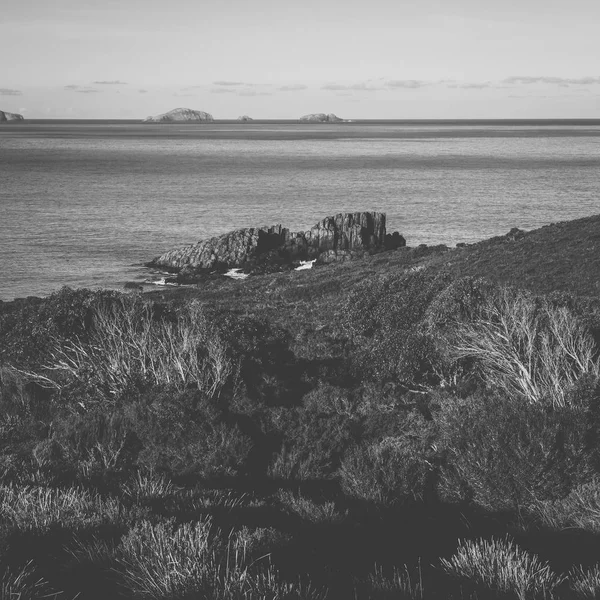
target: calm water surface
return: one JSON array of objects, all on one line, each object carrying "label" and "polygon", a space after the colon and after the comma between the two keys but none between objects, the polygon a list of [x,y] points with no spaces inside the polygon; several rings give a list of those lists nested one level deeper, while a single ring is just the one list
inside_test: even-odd
[{"label": "calm water surface", "polygon": [[140,265],[168,249],[240,227],[281,223],[297,231],[309,228],[324,216],[346,211],[377,210],[388,214],[388,231],[401,230],[410,245],[469,242],[504,233],[514,226],[527,229],[600,212],[600,121],[526,123],[351,123],[338,125],[279,123],[188,125],[143,125],[124,122],[46,122],[0,125],[0,299],[48,294],[64,285],[121,288],[126,281],[143,281],[149,273]]}]

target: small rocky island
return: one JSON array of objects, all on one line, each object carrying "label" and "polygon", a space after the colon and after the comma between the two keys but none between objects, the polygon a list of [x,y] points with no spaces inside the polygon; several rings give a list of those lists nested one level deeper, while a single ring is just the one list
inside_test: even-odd
[{"label": "small rocky island", "polygon": [[0,122],[1,122],[24,121],[24,117],[20,114],[8,112],[0,110]]},{"label": "small rocky island", "polygon": [[213,116],[207,112],[195,110],[187,108],[176,108],[166,113],[154,116],[150,116],[143,120],[144,123],[160,123],[181,122],[210,123],[214,122]]},{"label": "small rocky island", "polygon": [[338,215],[324,218],[307,231],[293,232],[279,225],[240,229],[184,247],[171,250],[150,262],[147,266],[164,268],[178,273],[185,279],[193,279],[194,275],[201,275],[211,271],[223,271],[233,268],[239,268],[250,273],[270,272],[292,268],[301,261],[314,260],[319,264],[342,261],[405,246],[405,239],[398,233],[386,234],[386,214],[377,212],[339,213]]},{"label": "small rocky island", "polygon": [[242,115],[243,116],[239,116],[237,119],[238,122],[252,122],[254,119],[247,115]]},{"label": "small rocky island", "polygon": [[345,121],[332,113],[327,114],[323,113],[315,113],[302,116],[299,120],[302,122],[328,123],[340,123]]}]

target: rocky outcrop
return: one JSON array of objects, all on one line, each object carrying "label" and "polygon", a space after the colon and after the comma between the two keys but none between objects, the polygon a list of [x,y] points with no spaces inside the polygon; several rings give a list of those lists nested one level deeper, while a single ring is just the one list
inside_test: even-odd
[{"label": "rocky outcrop", "polygon": [[149,116],[142,122],[147,123],[158,123],[181,122],[194,122],[211,123],[215,121],[212,115],[206,112],[194,110],[186,108],[176,108],[166,113],[155,116]]},{"label": "rocky outcrop", "polygon": [[332,113],[328,114],[322,113],[315,113],[302,116],[299,120],[303,122],[308,122],[331,123],[339,123],[344,121],[341,119]]},{"label": "rocky outcrop", "polygon": [[[296,261],[315,259],[327,252],[330,257],[344,256],[352,258],[366,253],[377,252],[391,247],[389,242],[393,237],[394,243],[398,244],[405,239],[397,233],[392,236],[386,235],[386,214],[377,212],[357,212],[340,214],[321,220],[306,232],[292,232],[280,225],[265,227],[241,229],[188,246],[172,250],[154,259],[149,265],[170,268],[175,270],[188,269],[220,269],[244,267],[259,265],[274,265],[291,264]],[[329,258],[326,262],[332,262],[336,258]]]},{"label": "rocky outcrop", "polygon": [[23,121],[24,117],[20,114],[7,112],[3,111],[0,110],[0,122],[19,121]]},{"label": "rocky outcrop", "polygon": [[253,120],[250,116],[246,115],[241,115],[243,116],[239,116],[237,119],[238,122],[252,122]]}]

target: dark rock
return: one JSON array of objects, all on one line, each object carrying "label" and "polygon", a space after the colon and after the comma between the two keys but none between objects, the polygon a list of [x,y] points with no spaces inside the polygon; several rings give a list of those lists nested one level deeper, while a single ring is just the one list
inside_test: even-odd
[{"label": "dark rock", "polygon": [[398,248],[405,247],[406,245],[406,240],[399,232],[395,232],[391,234],[386,234],[384,244],[386,250],[394,250]]},{"label": "dark rock", "polygon": [[[241,229],[188,246],[172,250],[153,260],[148,266],[175,269],[197,274],[204,270],[242,268],[247,272],[259,271],[264,272],[273,268],[285,268],[298,261],[314,259],[329,251],[339,252],[352,251],[347,255],[330,254],[328,261],[333,256],[357,256],[369,252],[377,252],[386,249],[386,214],[376,212],[358,212],[341,214],[323,219],[307,232],[292,232],[280,225],[266,227]],[[388,238],[399,244],[405,240],[398,234],[393,234]]]},{"label": "dark rock", "polygon": [[147,123],[157,123],[180,122],[197,122],[212,123],[214,120],[213,116],[207,112],[194,110],[186,108],[176,108],[166,113],[155,116],[149,116],[142,122]]},{"label": "dark rock", "polygon": [[25,120],[24,119],[24,118],[21,114],[13,113],[2,111],[0,109],[0,122],[21,121]]}]

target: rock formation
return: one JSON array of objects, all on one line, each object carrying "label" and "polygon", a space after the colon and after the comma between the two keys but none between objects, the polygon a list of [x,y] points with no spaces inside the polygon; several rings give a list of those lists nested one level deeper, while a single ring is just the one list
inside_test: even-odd
[{"label": "rock formation", "polygon": [[24,117],[20,114],[7,112],[3,111],[0,110],[0,122],[17,121],[23,121]]},{"label": "rock formation", "polygon": [[247,115],[242,115],[237,118],[237,121],[242,122],[249,122],[253,121],[253,119]]},{"label": "rock formation", "polygon": [[343,122],[343,119],[341,119],[332,113],[328,114],[322,113],[315,113],[302,116],[299,120],[303,122],[309,122],[332,123],[336,123]]},{"label": "rock formation", "polygon": [[249,228],[241,229],[188,246],[172,250],[154,259],[149,265],[181,270],[250,267],[257,265],[283,265],[302,260],[316,259],[327,253],[327,263],[405,245],[404,238],[398,234],[386,235],[386,214],[376,212],[358,212],[341,214],[323,219],[306,232],[293,232],[279,225],[268,227]]},{"label": "rock formation", "polygon": [[212,115],[206,112],[194,110],[186,108],[176,108],[166,113],[155,116],[149,116],[142,122],[147,123],[157,123],[180,122],[196,122],[211,123],[215,121]]}]

